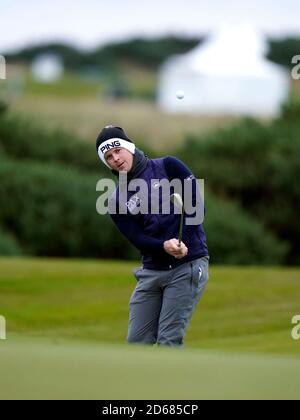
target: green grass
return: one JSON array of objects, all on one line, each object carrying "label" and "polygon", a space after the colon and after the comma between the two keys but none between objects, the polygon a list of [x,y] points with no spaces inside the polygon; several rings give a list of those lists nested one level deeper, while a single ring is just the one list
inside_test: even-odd
[{"label": "green grass", "polygon": [[[49,337],[57,339],[72,339],[115,344],[124,344],[126,340],[128,313],[128,302],[135,285],[132,269],[139,263],[112,261],[60,260],[42,259],[0,258],[0,314],[6,316],[7,326],[7,336],[13,334],[34,337]],[[212,349],[230,351],[263,352],[277,354],[300,355],[300,341],[294,341],[291,337],[291,320],[294,315],[300,313],[300,270],[295,268],[216,267],[212,266],[210,270],[210,279],[206,292],[195,313],[186,337],[186,347],[191,348]]]},{"label": "green grass", "polygon": [[96,94],[101,94],[103,89],[102,84],[95,80],[87,81],[75,76],[69,74],[65,74],[60,80],[54,83],[43,83],[36,81],[29,77],[27,77],[24,86],[24,95],[35,95],[38,101],[39,96],[43,96],[46,95],[50,97],[62,97],[71,98],[74,100],[78,100],[79,98],[90,97]]},{"label": "green grass", "polygon": [[187,350],[183,351],[175,349],[157,348],[142,348],[138,346],[118,346],[61,342],[55,343],[48,340],[21,339],[13,339],[0,343],[0,399],[99,399],[103,400],[114,399],[231,399],[299,399],[300,377],[300,358],[288,357],[280,357],[231,353],[227,354],[219,351]]},{"label": "green grass", "polygon": [[138,263],[114,261],[5,258],[0,258],[0,314],[6,317],[7,327],[6,340],[0,340],[0,399],[225,399],[299,399],[300,377],[300,342],[291,338],[291,316],[300,313],[299,268],[211,267],[209,284],[205,294],[195,313],[186,337],[186,346],[183,350],[125,344],[128,313],[128,301],[135,285],[132,270]]}]

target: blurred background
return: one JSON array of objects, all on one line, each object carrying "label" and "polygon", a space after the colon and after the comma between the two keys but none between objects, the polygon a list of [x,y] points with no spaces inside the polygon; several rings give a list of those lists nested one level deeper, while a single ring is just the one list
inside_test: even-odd
[{"label": "blurred background", "polygon": [[[134,1],[125,2],[113,1],[109,5],[94,1],[57,3],[29,1],[25,8],[23,2],[15,1],[2,5],[0,52],[6,61],[6,79],[0,82],[0,114],[1,174],[0,253],[47,256],[115,258],[138,258],[138,254],[117,234],[108,217],[99,216],[94,211],[97,194],[94,187],[98,177],[111,175],[95,155],[95,138],[102,127],[110,123],[124,127],[130,137],[152,157],[170,154],[181,158],[194,172],[197,177],[205,179],[208,211],[206,225],[212,262],[247,264],[300,264],[299,238],[300,233],[299,212],[299,110],[300,82],[291,78],[292,58],[300,52],[300,32],[294,20],[299,7],[296,2],[264,4],[255,3],[248,11],[232,1],[226,8],[222,2],[205,3],[190,1],[184,5],[176,1],[170,15],[166,14],[168,1],[163,6],[156,2],[146,6]],[[185,98],[179,101],[175,95],[178,89],[184,90]],[[266,19],[267,10],[273,18]]]},{"label": "blurred background", "polygon": [[[153,1],[149,3],[137,1],[61,1],[12,0],[0,2],[0,55],[5,58],[6,78],[0,79],[0,311],[7,319],[8,333],[41,337],[72,338],[112,343],[124,343],[127,325],[127,303],[133,286],[132,268],[139,264],[139,254],[118,232],[108,217],[96,214],[96,184],[99,177],[114,177],[99,160],[95,148],[95,138],[103,125],[114,124],[123,127],[135,144],[153,158],[172,154],[184,161],[198,178],[205,178],[206,219],[204,223],[211,257],[211,285],[199,314],[195,316],[186,340],[194,348],[258,351],[285,354],[299,354],[299,344],[290,339],[291,317],[299,311],[300,220],[300,77],[292,77],[293,57],[300,54],[299,2],[292,0],[241,3],[237,1]],[[178,100],[175,93],[180,89],[186,93],[184,99]]]}]

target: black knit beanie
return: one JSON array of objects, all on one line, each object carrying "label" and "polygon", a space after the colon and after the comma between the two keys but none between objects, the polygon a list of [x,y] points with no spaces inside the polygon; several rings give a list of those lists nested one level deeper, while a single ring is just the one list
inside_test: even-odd
[{"label": "black knit beanie", "polygon": [[96,140],[96,149],[99,157],[105,165],[109,167],[103,155],[109,150],[115,147],[120,147],[124,148],[128,150],[133,154],[135,153],[135,146],[132,140],[128,138],[127,134],[125,132],[121,127],[117,127],[110,125],[103,128],[99,134]]}]

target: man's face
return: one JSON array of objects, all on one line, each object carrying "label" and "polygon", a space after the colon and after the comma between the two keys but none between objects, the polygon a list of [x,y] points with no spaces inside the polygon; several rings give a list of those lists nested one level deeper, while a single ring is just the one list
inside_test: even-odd
[{"label": "man's face", "polygon": [[124,171],[128,172],[132,168],[133,160],[133,156],[127,149],[119,147],[116,147],[106,152],[104,156],[106,161],[111,168],[112,169],[118,171]]}]

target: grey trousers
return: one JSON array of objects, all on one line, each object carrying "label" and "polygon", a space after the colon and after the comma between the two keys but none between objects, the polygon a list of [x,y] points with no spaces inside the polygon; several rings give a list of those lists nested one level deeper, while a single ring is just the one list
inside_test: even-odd
[{"label": "grey trousers", "polygon": [[129,322],[127,339],[129,343],[154,344],[173,346],[183,346],[183,339],[194,310],[202,295],[208,280],[208,276],[209,257],[203,257],[183,264],[176,268],[165,271],[139,268],[133,271],[136,278],[137,282],[129,303]]}]

